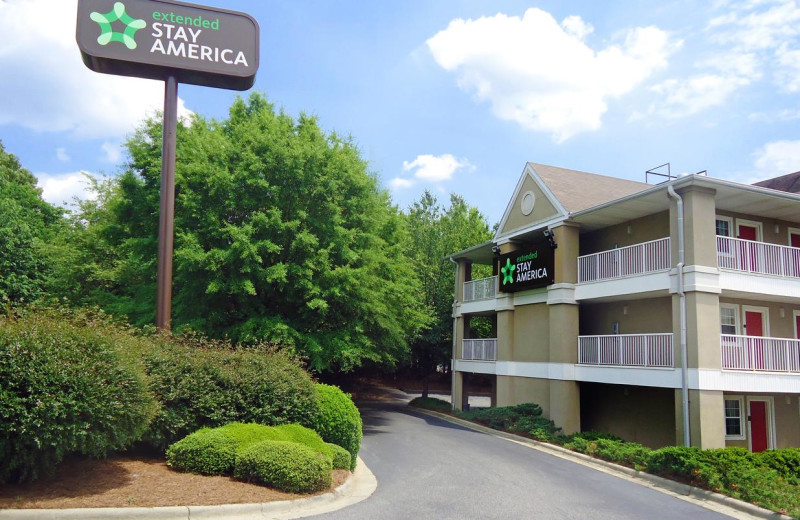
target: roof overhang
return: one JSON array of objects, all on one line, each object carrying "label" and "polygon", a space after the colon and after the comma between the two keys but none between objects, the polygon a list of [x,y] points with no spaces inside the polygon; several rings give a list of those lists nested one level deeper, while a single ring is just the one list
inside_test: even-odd
[{"label": "roof overhang", "polygon": [[462,251],[454,253],[449,257],[453,260],[466,259],[478,264],[492,265],[494,258],[494,253],[492,250],[494,244],[491,240],[484,243],[476,245]]},{"label": "roof overhang", "polygon": [[800,195],[703,176],[691,175],[653,186],[638,193],[617,199],[591,208],[570,214],[569,219],[581,225],[582,231],[592,231],[670,209],[670,202],[666,187],[671,185],[677,190],[691,186],[698,186],[715,190],[716,210],[728,211],[758,215],[764,217],[796,223],[800,223]]}]

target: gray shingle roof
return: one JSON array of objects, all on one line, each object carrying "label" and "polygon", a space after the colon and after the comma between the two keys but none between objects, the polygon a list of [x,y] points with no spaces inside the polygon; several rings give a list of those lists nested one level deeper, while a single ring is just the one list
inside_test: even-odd
[{"label": "gray shingle roof", "polygon": [[557,167],[530,162],[530,165],[568,212],[572,213],[645,190],[651,186],[645,183]]}]

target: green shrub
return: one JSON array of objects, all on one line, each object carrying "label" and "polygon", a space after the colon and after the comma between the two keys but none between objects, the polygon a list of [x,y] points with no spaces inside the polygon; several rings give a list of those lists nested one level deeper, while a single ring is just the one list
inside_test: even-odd
[{"label": "green shrub", "polygon": [[793,484],[800,484],[800,449],[796,448],[785,448],[787,449],[771,450],[753,454],[754,458],[761,464],[777,471],[784,479]]},{"label": "green shrub", "polygon": [[334,453],[329,446],[316,431],[298,424],[285,424],[274,427],[279,432],[283,438],[274,440],[284,440],[298,443],[309,447],[333,460]]},{"label": "green shrub", "polygon": [[144,438],[148,444],[162,450],[171,443],[203,427],[213,427],[234,422],[250,422],[271,425],[290,423],[309,424],[317,414],[318,406],[313,383],[298,361],[286,353],[266,346],[235,350],[228,343],[204,339],[196,336],[182,336],[170,341],[162,341],[158,348],[148,353],[145,361],[150,380],[150,388],[163,405]]},{"label": "green shrub", "polygon": [[100,313],[59,309],[30,308],[15,316],[0,317],[0,463],[0,482],[33,480],[52,471],[67,454],[76,453],[97,457],[128,446],[141,437],[157,408],[157,403],[147,390],[143,369],[129,352],[145,348],[141,345],[145,340]]},{"label": "green shrub", "polygon": [[443,412],[448,412],[452,411],[452,406],[450,402],[436,398],[426,397],[417,397],[409,402],[409,406],[425,409]]},{"label": "green shrub", "polygon": [[338,387],[322,384],[315,384],[319,406],[319,411],[311,423],[311,427],[327,442],[339,445],[347,450],[351,456],[351,462],[350,469],[354,471],[362,437],[362,422],[360,413],[348,394],[341,391]]},{"label": "green shrub", "polygon": [[458,416],[464,419],[481,423],[491,428],[506,431],[530,435],[535,431],[537,436],[542,437],[543,431],[555,435],[560,429],[551,421],[542,416],[542,410],[540,406],[534,403],[524,403],[519,405],[472,410],[468,412],[458,412]]},{"label": "green shrub", "polygon": [[282,491],[301,493],[309,493],[323,490],[331,486],[332,461],[308,447],[297,443],[281,441],[264,441],[252,445],[239,452],[233,473],[236,478],[251,482],[257,482]]},{"label": "green shrub", "polygon": [[166,456],[167,465],[175,470],[207,475],[222,475],[231,474],[235,465],[238,442],[232,437],[218,430],[204,428],[187,436],[173,444],[167,449]]},{"label": "green shrub", "polygon": [[172,444],[166,451],[167,464],[175,470],[210,475],[233,475],[237,453],[254,444],[269,440],[274,441],[294,442],[308,447],[330,459],[334,460],[334,450],[314,431],[297,424],[280,425],[275,427],[251,423],[233,423],[215,428],[203,428]]},{"label": "green shrub", "polygon": [[591,442],[596,444],[595,456],[613,462],[640,469],[646,468],[650,457],[651,449],[645,447],[637,443],[619,440],[605,439],[601,438]]},{"label": "green shrub", "polygon": [[351,466],[351,456],[349,452],[342,447],[332,443],[327,443],[333,455],[332,458],[333,469],[337,469],[350,470]]}]

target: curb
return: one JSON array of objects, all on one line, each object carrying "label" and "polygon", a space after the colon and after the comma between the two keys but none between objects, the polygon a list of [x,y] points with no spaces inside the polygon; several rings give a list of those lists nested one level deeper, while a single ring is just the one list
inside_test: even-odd
[{"label": "curb", "polygon": [[442,413],[414,407],[409,408],[414,411],[431,416],[477,431],[514,442],[587,466],[613,474],[623,475],[634,481],[646,481],[648,484],[640,483],[658,491],[671,493],[693,499],[699,506],[708,507],[701,502],[710,502],[723,506],[731,508],[754,517],[771,520],[793,520],[791,517],[724,495],[671,480],[575,452],[562,447],[530,439],[509,433],[493,429]]},{"label": "curb", "polygon": [[328,493],[306,498],[262,503],[234,504],[206,506],[172,506],[141,508],[86,508],[64,509],[0,509],[0,520],[119,520],[123,519],[142,520],[234,520],[278,520],[299,518],[337,510],[364,500],[370,496],[377,488],[377,481],[374,475],[359,456],[356,469],[347,481]]}]

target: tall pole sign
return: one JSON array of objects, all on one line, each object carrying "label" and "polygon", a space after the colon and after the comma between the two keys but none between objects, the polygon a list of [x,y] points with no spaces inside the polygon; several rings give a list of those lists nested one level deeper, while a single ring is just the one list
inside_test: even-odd
[{"label": "tall pole sign", "polygon": [[162,153],[162,172],[157,281],[156,326],[161,330],[169,330],[171,326],[172,261],[173,250],[178,83],[183,83],[237,90],[248,90],[254,83],[259,63],[259,28],[257,22],[247,14],[203,6],[164,0],[78,0],[76,39],[85,65],[95,72],[165,81]]}]

